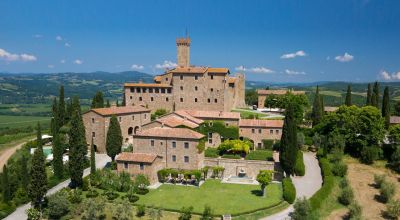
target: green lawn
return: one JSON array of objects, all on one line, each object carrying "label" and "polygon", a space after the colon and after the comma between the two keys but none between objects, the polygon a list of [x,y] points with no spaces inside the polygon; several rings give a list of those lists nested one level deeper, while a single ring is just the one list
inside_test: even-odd
[{"label": "green lawn", "polygon": [[269,115],[265,113],[261,113],[254,111],[253,111],[249,109],[235,109],[231,111],[234,112],[239,112],[242,119],[243,117],[245,119],[250,118],[255,118],[253,117],[259,118],[264,117]]},{"label": "green lawn", "polygon": [[151,190],[147,195],[141,196],[137,203],[149,206],[153,205],[160,208],[179,211],[184,206],[186,207],[193,206],[195,212],[202,213],[205,205],[209,205],[213,210],[214,214],[218,215],[227,214],[236,214],[268,207],[279,204],[282,200],[282,193],[281,184],[270,184],[267,188],[267,196],[263,198],[260,194],[260,186],[256,185],[228,184],[224,184],[217,180],[207,180],[204,184],[198,187],[170,185],[164,184],[155,190]]},{"label": "green lawn", "polygon": [[35,127],[39,121],[45,128],[46,126],[50,124],[50,117],[30,116],[16,116],[4,115],[0,115],[0,128],[21,128],[30,126]]}]

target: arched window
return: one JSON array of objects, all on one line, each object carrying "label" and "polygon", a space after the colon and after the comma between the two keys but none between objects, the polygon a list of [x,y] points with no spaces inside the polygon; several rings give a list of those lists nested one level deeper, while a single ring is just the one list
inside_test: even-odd
[{"label": "arched window", "polygon": [[137,125],[134,129],[134,134],[137,134],[138,130],[139,132],[139,127]]},{"label": "arched window", "polygon": [[128,129],[128,135],[132,135],[133,133],[133,129],[134,128],[130,127]]}]

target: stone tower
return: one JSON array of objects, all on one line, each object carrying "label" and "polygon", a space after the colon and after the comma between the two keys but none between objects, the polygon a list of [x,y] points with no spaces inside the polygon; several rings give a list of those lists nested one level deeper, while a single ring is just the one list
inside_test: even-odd
[{"label": "stone tower", "polygon": [[189,67],[190,65],[190,45],[191,41],[189,37],[185,37],[187,38],[178,38],[176,39],[177,49],[177,58],[178,66],[181,67]]}]

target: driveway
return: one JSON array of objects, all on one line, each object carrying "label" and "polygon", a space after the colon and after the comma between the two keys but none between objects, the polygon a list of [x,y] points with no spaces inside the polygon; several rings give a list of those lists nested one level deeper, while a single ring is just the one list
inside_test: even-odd
[{"label": "driveway", "polygon": [[[15,211],[5,218],[5,220],[23,220],[27,219],[27,215],[26,215],[25,211],[31,207],[29,203],[18,207]],[[110,157],[109,157],[105,154],[96,154],[96,168],[100,169],[104,167],[107,163],[111,161]],[[47,196],[53,194],[58,191],[66,187],[67,187],[70,182],[69,178],[68,180],[65,181],[60,183],[54,187],[48,190],[47,195],[46,193]],[[83,175],[84,177],[90,174],[90,168],[88,168],[84,170],[84,174]]]},{"label": "driveway", "polygon": [[[322,187],[322,178],[320,169],[318,161],[316,158],[316,153],[307,152],[303,154],[305,167],[306,171],[304,177],[292,177],[292,180],[295,186],[296,190],[296,196],[297,198],[305,196],[307,198],[309,198]],[[275,220],[290,219],[289,215],[293,210],[293,205],[291,205],[286,209],[273,215],[263,218],[263,220]]]}]

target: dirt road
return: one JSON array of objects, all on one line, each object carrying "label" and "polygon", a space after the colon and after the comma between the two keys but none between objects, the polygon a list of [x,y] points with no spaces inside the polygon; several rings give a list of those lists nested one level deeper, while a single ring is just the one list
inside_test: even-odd
[{"label": "dirt road", "polygon": [[7,162],[10,157],[16,152],[16,150],[20,149],[27,141],[24,141],[24,142],[14,145],[16,146],[10,147],[0,151],[0,171],[2,171],[3,167]]}]

